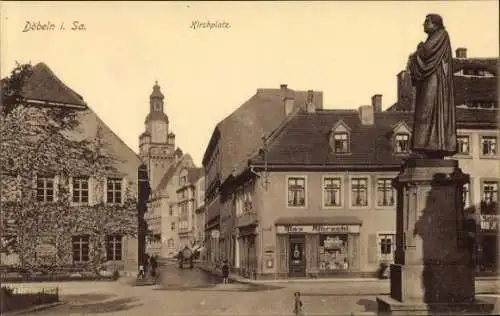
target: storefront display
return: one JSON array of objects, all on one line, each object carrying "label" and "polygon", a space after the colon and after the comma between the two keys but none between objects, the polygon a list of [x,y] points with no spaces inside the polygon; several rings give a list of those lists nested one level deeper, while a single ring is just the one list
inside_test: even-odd
[{"label": "storefront display", "polygon": [[346,270],[348,269],[348,241],[347,234],[337,234],[333,235],[320,235],[319,256],[319,269],[325,272],[331,271]]}]

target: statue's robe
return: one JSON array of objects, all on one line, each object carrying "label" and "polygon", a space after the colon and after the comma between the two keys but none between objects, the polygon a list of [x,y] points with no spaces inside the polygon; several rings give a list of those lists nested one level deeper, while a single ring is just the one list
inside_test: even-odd
[{"label": "statue's robe", "polygon": [[445,29],[440,29],[429,35],[427,39],[409,59],[409,69],[413,84],[416,88],[413,130],[411,144],[412,151],[422,153],[428,156],[437,157],[451,156],[457,152],[456,127],[453,75],[453,58],[449,36]]}]

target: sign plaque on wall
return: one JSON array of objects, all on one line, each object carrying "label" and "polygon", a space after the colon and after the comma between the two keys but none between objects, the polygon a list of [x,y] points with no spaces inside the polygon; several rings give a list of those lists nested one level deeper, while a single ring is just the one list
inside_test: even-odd
[{"label": "sign plaque on wall", "polygon": [[338,224],[328,225],[315,224],[313,225],[277,225],[277,233],[285,234],[292,233],[312,233],[310,234],[319,233],[359,233],[360,229],[359,225]]}]

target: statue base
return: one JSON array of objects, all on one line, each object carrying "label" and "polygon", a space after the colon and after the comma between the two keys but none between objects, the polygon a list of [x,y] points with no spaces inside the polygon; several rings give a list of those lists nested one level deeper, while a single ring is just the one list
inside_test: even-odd
[{"label": "statue base", "polygon": [[468,302],[438,303],[426,303],[422,301],[415,301],[409,300],[402,302],[388,296],[377,296],[378,314],[380,316],[423,316],[452,315],[491,315],[494,308],[494,304],[480,300],[475,299],[474,301]]},{"label": "statue base", "polygon": [[398,200],[396,222],[396,242],[395,263],[390,268],[390,296],[381,296],[377,298],[379,315],[487,315],[493,311],[495,305],[475,299],[475,277],[470,242],[464,233],[464,220],[462,197],[462,185],[468,182],[468,176],[461,171],[456,160],[413,157],[405,162],[400,173],[393,183],[398,193]]}]

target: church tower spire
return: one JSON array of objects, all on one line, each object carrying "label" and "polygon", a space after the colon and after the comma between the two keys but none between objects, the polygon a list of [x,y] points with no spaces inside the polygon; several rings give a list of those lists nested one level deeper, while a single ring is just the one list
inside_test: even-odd
[{"label": "church tower spire", "polygon": [[152,189],[154,190],[165,173],[175,159],[174,150],[175,152],[175,135],[169,131],[169,119],[164,110],[164,96],[157,81],[156,80],[149,98],[150,108],[145,120],[145,131],[139,136],[140,152],[140,156],[143,161],[148,167],[149,175]]}]

